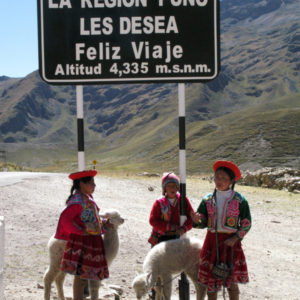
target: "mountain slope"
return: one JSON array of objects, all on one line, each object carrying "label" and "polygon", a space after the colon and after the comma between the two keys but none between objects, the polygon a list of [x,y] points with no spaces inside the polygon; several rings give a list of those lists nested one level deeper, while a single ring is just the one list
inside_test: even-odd
[{"label": "mountain slope", "polygon": [[[222,0],[221,5],[221,71],[217,79],[205,84],[198,83],[186,84],[187,146],[187,167],[190,172],[207,171],[212,160],[219,158],[233,159],[240,164],[252,164],[264,166],[285,165],[300,167],[300,149],[299,145],[300,125],[300,83],[299,79],[300,61],[300,7],[297,0],[257,0],[249,2],[238,0]],[[94,159],[99,160],[103,168],[130,170],[152,170],[177,169],[178,161],[177,84],[126,84],[122,85],[84,86],[85,136],[87,161]],[[38,166],[55,165],[55,168],[76,168],[77,153],[76,104],[75,88],[71,86],[50,86],[41,81],[36,71],[21,79],[0,78],[0,147],[9,151],[8,159],[17,163]]]}]

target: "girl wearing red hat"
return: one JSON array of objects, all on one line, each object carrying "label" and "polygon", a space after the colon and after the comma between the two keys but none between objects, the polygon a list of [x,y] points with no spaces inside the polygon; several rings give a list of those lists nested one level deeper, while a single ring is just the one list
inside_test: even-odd
[{"label": "girl wearing red hat", "polygon": [[184,224],[180,227],[180,194],[178,193],[179,189],[180,182],[179,178],[176,174],[172,173],[164,173],[162,177],[162,193],[163,197],[155,201],[152,208],[150,215],[149,222],[153,229],[150,237],[148,241],[153,246],[162,241],[178,238],[179,237],[192,228],[192,220],[190,215],[193,209],[187,197],[186,200],[186,205],[187,218]]},{"label": "girl wearing red hat", "polygon": [[62,271],[75,275],[73,289],[73,300],[82,300],[87,279],[100,280],[108,278],[109,274],[107,263],[105,256],[103,240],[101,236],[102,230],[102,223],[99,214],[99,209],[92,196],[95,188],[94,177],[97,173],[96,169],[69,174],[69,178],[73,180],[73,184],[70,195],[67,200],[66,207],[61,214],[58,224],[55,238],[68,241],[66,245],[60,267]]},{"label": "girl wearing red hat", "polygon": [[248,203],[242,195],[234,191],[235,182],[241,178],[241,173],[238,167],[232,162],[222,160],[214,163],[213,168],[215,172],[214,179],[216,188],[213,193],[209,194],[203,198],[196,213],[192,212],[191,216],[193,220],[193,227],[198,228],[208,228],[202,250],[200,256],[200,263],[198,277],[199,283],[207,287],[209,300],[216,300],[218,291],[223,287],[227,287],[230,300],[239,300],[239,292],[238,283],[246,283],[249,281],[248,276],[247,266],[244,253],[240,242],[251,228],[251,216]]}]

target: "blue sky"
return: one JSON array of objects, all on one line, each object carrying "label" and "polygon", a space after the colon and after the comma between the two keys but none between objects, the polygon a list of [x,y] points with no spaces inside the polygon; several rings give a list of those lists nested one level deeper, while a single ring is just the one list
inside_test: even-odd
[{"label": "blue sky", "polygon": [[0,0],[0,76],[5,75],[11,77],[23,77],[38,69],[38,36],[37,32],[38,28],[37,21],[37,0]]},{"label": "blue sky", "polygon": [[0,76],[5,75],[11,77],[23,77],[38,69],[38,59],[37,10],[37,0],[0,0]]}]

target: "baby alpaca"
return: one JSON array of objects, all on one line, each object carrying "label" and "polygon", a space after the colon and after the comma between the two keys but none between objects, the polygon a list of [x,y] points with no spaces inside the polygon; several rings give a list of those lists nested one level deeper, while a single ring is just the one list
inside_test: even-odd
[{"label": "baby alpaca", "polygon": [[[65,300],[63,289],[63,284],[66,273],[61,271],[60,270],[60,264],[67,241],[55,239],[53,235],[49,240],[48,245],[50,261],[50,264],[46,271],[44,275],[44,300],[50,300],[51,285],[54,280],[56,284],[58,295],[59,300]],[[106,211],[104,215],[101,215],[101,218],[105,218],[109,220],[112,226],[107,228],[103,239],[104,243],[106,258],[109,267],[117,254],[119,249],[119,244],[118,229],[119,225],[123,224],[124,220],[116,210],[110,210]],[[91,300],[98,300],[98,296],[100,281],[89,280],[89,284],[91,296]]]},{"label": "baby alpaca", "polygon": [[171,300],[172,282],[172,275],[176,275],[184,272],[193,281],[197,295],[197,300],[204,300],[206,293],[206,288],[199,285],[197,278],[198,276],[199,260],[201,248],[201,241],[195,238],[180,238],[182,239],[177,239],[159,243],[148,252],[143,265],[143,274],[137,275],[132,284],[136,294],[137,299],[141,299],[151,288],[155,288],[156,292],[156,300],[160,300],[162,296],[166,300]]}]

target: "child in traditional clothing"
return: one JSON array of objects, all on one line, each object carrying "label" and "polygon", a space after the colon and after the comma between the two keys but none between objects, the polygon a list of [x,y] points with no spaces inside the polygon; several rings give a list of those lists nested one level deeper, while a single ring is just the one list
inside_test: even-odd
[{"label": "child in traditional clothing", "polygon": [[179,189],[180,183],[179,177],[174,173],[164,173],[162,177],[162,193],[163,197],[155,201],[152,208],[150,215],[149,222],[153,229],[150,237],[148,241],[153,246],[162,241],[178,238],[179,237],[192,228],[192,220],[190,215],[193,209],[187,197],[186,200],[186,210],[187,218],[183,225],[180,225],[180,194],[178,193]]},{"label": "child in traditional clothing", "polygon": [[55,238],[68,241],[66,245],[60,267],[62,271],[75,275],[73,287],[73,300],[82,300],[87,279],[97,280],[101,280],[109,277],[108,265],[107,264],[102,236],[102,223],[99,214],[99,209],[92,196],[95,188],[94,176],[97,174],[97,170],[90,170],[88,171],[83,171],[70,174],[69,178],[73,180],[73,185],[71,189],[71,193],[66,202],[66,207],[61,214],[59,220],[56,233]]},{"label": "child in traditional clothing", "polygon": [[196,213],[192,212],[191,216],[193,220],[193,227],[200,228],[208,228],[206,236],[200,256],[200,263],[198,277],[199,283],[208,288],[208,300],[216,300],[218,290],[227,287],[230,300],[239,300],[239,292],[238,283],[246,283],[249,281],[248,276],[247,266],[244,253],[241,245],[241,241],[250,229],[251,225],[251,216],[248,203],[242,195],[234,191],[235,182],[241,178],[241,173],[238,167],[232,162],[220,160],[213,164],[215,188],[214,192],[203,198]]},{"label": "child in traditional clothing", "polygon": [[[180,185],[180,179],[175,173],[171,172],[169,173],[164,173],[161,180],[162,184],[162,193],[163,197],[155,201],[152,207],[149,220],[150,225],[153,227],[151,235],[148,241],[153,247],[160,242],[178,238],[186,232],[192,228],[192,223],[191,213],[193,209],[187,197],[186,200],[186,211],[187,219],[181,227],[180,222],[180,194],[178,193]],[[151,299],[155,299],[155,290],[151,288],[150,295],[149,295]]]}]

